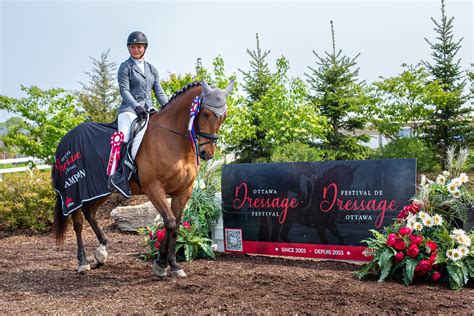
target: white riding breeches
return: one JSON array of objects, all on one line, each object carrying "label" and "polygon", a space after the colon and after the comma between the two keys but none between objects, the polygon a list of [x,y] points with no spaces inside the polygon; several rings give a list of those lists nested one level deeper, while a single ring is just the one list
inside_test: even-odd
[{"label": "white riding breeches", "polygon": [[133,121],[137,116],[135,113],[129,112],[124,112],[118,115],[118,130],[122,132],[124,135],[124,142],[128,142],[130,137],[130,131],[131,125]]}]

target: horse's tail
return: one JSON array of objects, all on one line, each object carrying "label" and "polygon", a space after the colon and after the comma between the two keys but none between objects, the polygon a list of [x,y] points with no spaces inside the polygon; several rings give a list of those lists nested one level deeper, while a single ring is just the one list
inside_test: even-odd
[{"label": "horse's tail", "polygon": [[59,195],[57,195],[56,198],[55,210],[54,223],[53,227],[55,232],[56,242],[57,245],[62,245],[64,242],[65,237],[65,233],[67,229],[67,217],[63,215],[62,211],[61,200]]}]

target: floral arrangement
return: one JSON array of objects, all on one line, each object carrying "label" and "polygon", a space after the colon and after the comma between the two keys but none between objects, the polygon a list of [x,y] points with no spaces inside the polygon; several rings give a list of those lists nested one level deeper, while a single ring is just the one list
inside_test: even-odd
[{"label": "floral arrangement", "polygon": [[[197,225],[193,225],[186,221],[184,221],[179,228],[179,233],[177,239],[176,251],[178,260],[191,261],[198,257],[204,257],[215,258],[214,252],[211,246],[213,242],[209,239],[201,236],[197,233]],[[161,216],[158,215],[155,219],[153,226],[146,228],[141,232],[145,237],[145,243],[148,251],[143,256],[145,260],[154,259],[159,257],[159,249],[164,240],[166,231]]]},{"label": "floral arrangement", "polygon": [[434,182],[423,177],[418,192],[412,200],[412,204],[406,206],[401,210],[395,223],[385,228],[383,232],[371,230],[374,237],[363,241],[368,244],[368,251],[374,258],[356,274],[360,279],[373,271],[380,273],[379,282],[383,282],[387,277],[395,279],[402,279],[405,285],[409,285],[415,280],[448,283],[451,289],[461,289],[470,279],[474,279],[474,232],[468,233],[458,227],[466,220],[466,213],[473,203],[467,187],[469,180],[467,175],[459,172],[460,167],[467,156],[466,152],[462,150],[457,160],[453,158],[453,151],[448,151],[448,169],[438,176]]}]

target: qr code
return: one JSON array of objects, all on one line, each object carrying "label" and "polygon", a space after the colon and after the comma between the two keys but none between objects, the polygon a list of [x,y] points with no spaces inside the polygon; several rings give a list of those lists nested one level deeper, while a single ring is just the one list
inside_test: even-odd
[{"label": "qr code", "polygon": [[242,230],[240,229],[225,229],[225,233],[226,249],[228,251],[243,251],[242,240]]}]

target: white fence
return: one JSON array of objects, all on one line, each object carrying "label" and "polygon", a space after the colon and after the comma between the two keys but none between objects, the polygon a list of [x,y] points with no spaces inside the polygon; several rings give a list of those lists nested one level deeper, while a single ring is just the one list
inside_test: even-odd
[{"label": "white fence", "polygon": [[32,157],[24,157],[26,158],[22,158],[6,159],[0,160],[0,181],[2,181],[2,175],[8,173],[12,173],[28,171],[31,173],[32,171],[30,166],[17,167],[9,168],[2,168],[2,165],[9,164],[22,163],[26,163],[31,162],[38,163],[35,167],[35,169],[49,169],[52,167],[49,165],[41,164],[39,163],[44,163],[44,161],[40,159]]}]

